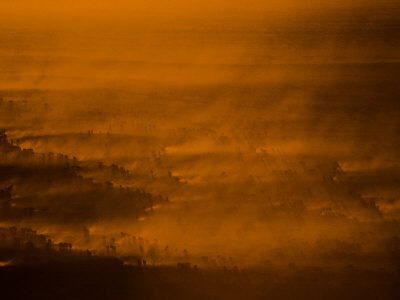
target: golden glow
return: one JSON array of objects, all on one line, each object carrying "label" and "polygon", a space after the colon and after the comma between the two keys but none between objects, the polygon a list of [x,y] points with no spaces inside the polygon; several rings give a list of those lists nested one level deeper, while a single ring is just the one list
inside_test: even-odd
[{"label": "golden glow", "polygon": [[225,1],[174,0],[170,1],[86,0],[55,1],[3,0],[0,4],[0,129],[0,210],[1,268],[7,271],[13,265],[33,265],[37,262],[51,261],[50,265],[64,260],[118,257],[126,266],[173,265],[183,272],[188,269],[187,263],[206,269],[227,269],[236,274],[237,268],[279,269],[278,273],[296,270],[294,266],[353,271],[354,266],[379,272],[394,272],[399,250],[399,122],[400,5],[395,1],[336,0],[325,3],[315,0]]}]

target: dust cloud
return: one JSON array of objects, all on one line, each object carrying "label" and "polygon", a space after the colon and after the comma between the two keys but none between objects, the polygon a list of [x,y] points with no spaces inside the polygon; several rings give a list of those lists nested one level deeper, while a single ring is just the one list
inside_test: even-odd
[{"label": "dust cloud", "polygon": [[[334,1],[327,5],[316,1],[249,1],[246,5],[240,1],[204,3],[199,1],[144,1],[86,1],[63,2],[56,5],[49,1],[2,1],[0,12],[0,129],[0,186],[2,239],[9,249],[38,249],[102,257],[115,257],[126,265],[177,266],[182,269],[192,266],[209,270],[259,268],[364,268],[374,270],[398,270],[400,245],[400,161],[398,156],[400,136],[399,68],[400,58],[400,6],[394,1]],[[3,264],[13,261],[13,252],[7,249]]]}]

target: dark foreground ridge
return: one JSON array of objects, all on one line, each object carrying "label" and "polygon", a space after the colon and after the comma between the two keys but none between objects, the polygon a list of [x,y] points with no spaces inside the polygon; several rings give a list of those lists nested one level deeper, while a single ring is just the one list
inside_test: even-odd
[{"label": "dark foreground ridge", "polygon": [[119,259],[108,257],[92,257],[88,258],[70,257],[69,259],[38,264],[7,265],[0,268],[0,287],[5,299],[192,299],[399,299],[400,293],[400,272],[380,270],[373,271],[357,269],[351,266],[338,270],[327,270],[312,268],[301,268],[291,265],[286,268],[274,269],[263,269],[229,270],[223,269],[211,270],[192,268],[188,266],[166,267],[167,266],[148,267],[126,266]]}]

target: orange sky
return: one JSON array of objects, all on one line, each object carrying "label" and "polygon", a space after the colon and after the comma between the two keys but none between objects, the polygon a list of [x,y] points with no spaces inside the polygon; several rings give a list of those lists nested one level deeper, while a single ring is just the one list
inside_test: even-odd
[{"label": "orange sky", "polygon": [[[315,0],[232,1],[176,0],[169,1],[87,0],[54,1],[0,0],[0,128],[6,128],[10,138],[21,140],[23,148],[31,148],[38,153],[63,153],[83,161],[97,162],[83,175],[114,181],[116,189],[122,184],[167,197],[174,203],[189,202],[169,210],[160,209],[140,224],[143,234],[183,248],[189,246],[200,255],[218,246],[229,255],[245,253],[256,247],[260,253],[271,250],[271,240],[287,249],[286,241],[294,237],[308,241],[318,239],[320,234],[357,241],[360,229],[368,231],[381,214],[396,220],[400,215],[397,193],[400,163],[397,158],[399,143],[398,67],[400,48],[398,10],[394,1],[335,0],[328,3]],[[115,163],[131,170],[135,176],[131,182],[118,182],[119,178],[108,178],[97,170],[99,161],[110,165]],[[64,182],[60,179],[59,190],[38,178],[45,188],[33,192],[49,194],[64,189]],[[329,214],[349,217],[334,230]],[[91,207],[76,211],[78,226],[89,225],[79,218]],[[384,227],[378,233],[397,234],[397,228]],[[300,214],[305,219],[291,220],[291,212]],[[23,187],[13,193],[31,195]],[[51,198],[46,205],[58,212]],[[365,226],[353,221],[356,217],[366,221]],[[238,247],[237,239],[248,240]],[[121,223],[115,223],[116,231],[120,232]],[[215,231],[214,238],[209,237],[210,228]],[[131,230],[135,232],[137,224],[132,222]],[[342,211],[342,201],[348,206]],[[27,176],[22,167],[21,177]],[[390,1],[392,6],[381,4]]]},{"label": "orange sky", "polygon": [[[112,1],[108,0],[83,0],[57,1],[41,0],[37,1],[23,0],[3,0],[0,5],[1,9],[1,15],[10,17],[15,16],[51,16],[117,16],[136,17],[155,16],[178,16],[201,15],[225,17],[233,14],[240,15],[248,13],[280,12],[289,13],[312,10],[343,9],[354,7],[359,7],[382,4],[383,1],[360,0],[350,1],[340,0],[325,2],[314,0],[297,1],[295,0],[272,0],[268,1],[252,0],[243,1],[239,0],[221,0],[209,2],[198,0],[181,0],[165,1],[159,0],[141,1],[116,0]],[[384,2],[389,2],[393,0],[387,0]]]}]

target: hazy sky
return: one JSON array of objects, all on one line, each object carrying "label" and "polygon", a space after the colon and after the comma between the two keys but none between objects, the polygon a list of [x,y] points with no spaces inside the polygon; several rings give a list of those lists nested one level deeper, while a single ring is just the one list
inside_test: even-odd
[{"label": "hazy sky", "polygon": [[[394,1],[226,1],[71,1],[20,1],[2,0],[0,6],[0,124],[13,140],[37,153],[31,161],[22,154],[2,159],[2,187],[13,184],[15,219],[59,236],[66,237],[85,247],[82,236],[86,227],[94,237],[93,247],[102,247],[101,234],[120,234],[121,229],[179,248],[181,252],[186,248],[197,256],[207,253],[240,256],[243,262],[260,262],[264,254],[274,257],[286,252],[290,257],[300,244],[312,256],[321,240],[328,245],[326,251],[336,251],[336,240],[363,245],[365,251],[384,251],[385,239],[399,234],[397,223],[400,213],[398,197],[399,163],[399,84],[400,34],[399,5]],[[61,153],[77,160],[62,159],[57,168],[50,168],[52,160],[48,152]],[[24,215],[26,206],[38,215],[33,221]],[[157,205],[156,201],[169,197],[170,206]],[[132,176],[122,176],[123,172],[112,163],[130,170]],[[16,165],[14,173],[8,172],[7,165],[11,160]],[[30,176],[32,168],[44,176]]]},{"label": "hazy sky", "polygon": [[183,1],[179,0],[165,1],[160,0],[140,1],[117,0],[113,1],[105,0],[86,0],[82,1],[78,0],[53,1],[45,0],[34,1],[26,0],[3,0],[1,4],[1,14],[9,20],[15,17],[34,18],[39,16],[43,22],[47,17],[51,20],[64,17],[81,17],[89,19],[106,17],[114,19],[135,18],[141,19],[152,18],[158,18],[181,17],[192,18],[198,16],[209,18],[228,18],[232,16],[238,17],[242,16],[246,17],[248,14],[255,15],[267,13],[277,13],[281,15],[286,15],[301,14],[312,12],[326,12],[330,10],[345,10],[358,8],[359,9],[377,7],[381,7],[388,3],[395,4],[396,2],[391,0],[379,1],[368,1],[362,0],[350,1],[340,0],[325,2],[310,0],[303,1],[289,0],[279,1],[275,0],[265,1],[251,0],[244,2],[239,0],[225,1],[220,0],[209,2],[197,0],[189,0]]}]

